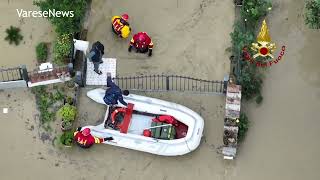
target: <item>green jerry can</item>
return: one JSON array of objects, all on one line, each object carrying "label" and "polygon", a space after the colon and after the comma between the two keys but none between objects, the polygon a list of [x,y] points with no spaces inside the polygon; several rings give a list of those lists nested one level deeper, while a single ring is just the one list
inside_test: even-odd
[{"label": "green jerry can", "polygon": [[[160,138],[161,131],[162,127],[158,127],[156,128],[152,128],[151,131],[151,137],[156,138]],[[163,125],[163,123],[159,122],[152,122],[151,127],[153,127]]]},{"label": "green jerry can", "polygon": [[170,140],[174,139],[176,134],[175,127],[171,125],[171,126],[169,125],[167,126],[162,127],[160,139]]}]

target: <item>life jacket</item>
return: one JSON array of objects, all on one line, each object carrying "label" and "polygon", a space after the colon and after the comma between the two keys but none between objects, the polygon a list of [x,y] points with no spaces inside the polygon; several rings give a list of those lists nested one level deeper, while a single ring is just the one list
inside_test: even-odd
[{"label": "life jacket", "polygon": [[81,147],[84,148],[88,148],[92,146],[93,144],[98,143],[102,143],[104,140],[102,138],[98,138],[94,137],[90,134],[88,136],[84,136],[80,131],[76,131],[74,134],[74,139],[77,144]]},{"label": "life jacket", "polygon": [[177,120],[173,117],[169,115],[160,115],[153,119],[154,122],[164,122],[168,124],[171,124],[177,126],[178,124]]},{"label": "life jacket", "polygon": [[[137,49],[141,50],[142,51],[149,49],[152,49],[153,48],[153,44],[151,38],[147,35],[148,34],[144,32],[140,32],[136,34],[135,34],[131,40],[130,43],[132,45]],[[139,36],[144,36],[145,41],[141,42],[140,40],[139,42]]]},{"label": "life jacket", "polygon": [[131,31],[131,28],[129,27],[129,23],[123,20],[122,20],[120,16],[114,16],[112,19],[112,24],[114,31],[118,34],[122,34],[120,35],[124,38],[127,38],[129,35]]}]

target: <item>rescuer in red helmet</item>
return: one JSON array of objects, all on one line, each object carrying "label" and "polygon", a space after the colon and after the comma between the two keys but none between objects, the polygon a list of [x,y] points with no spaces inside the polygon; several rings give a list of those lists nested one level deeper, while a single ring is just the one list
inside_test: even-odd
[{"label": "rescuer in red helmet", "polygon": [[84,148],[88,148],[92,146],[92,145],[96,143],[97,144],[104,142],[104,141],[113,140],[113,138],[111,137],[103,138],[99,138],[95,137],[90,134],[91,130],[88,128],[84,128],[82,131],[80,126],[77,130],[78,131],[74,132],[74,139],[77,144],[81,147]]},{"label": "rescuer in red helmet", "polygon": [[126,38],[128,37],[131,31],[131,30],[130,26],[128,22],[129,18],[128,14],[124,14],[120,16],[113,16],[111,20],[112,25],[112,29],[114,33],[118,35],[119,37]]},{"label": "rescuer in red helmet", "polygon": [[133,47],[134,47],[138,53],[145,53],[149,52],[148,55],[148,56],[152,56],[153,43],[151,39],[146,32],[140,32],[136,34],[135,34],[131,40],[129,46],[128,50],[130,53]]}]

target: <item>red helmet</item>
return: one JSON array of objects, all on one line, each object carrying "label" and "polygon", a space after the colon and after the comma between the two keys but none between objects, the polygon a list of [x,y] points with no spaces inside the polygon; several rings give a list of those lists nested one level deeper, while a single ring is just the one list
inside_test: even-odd
[{"label": "red helmet", "polygon": [[82,133],[84,136],[88,136],[90,134],[91,130],[89,128],[85,128],[82,132]]},{"label": "red helmet", "polygon": [[140,34],[138,37],[138,41],[141,42],[145,42],[146,39],[144,34]]},{"label": "red helmet", "polygon": [[127,21],[129,20],[129,18],[128,14],[124,14],[120,17],[124,20]]}]

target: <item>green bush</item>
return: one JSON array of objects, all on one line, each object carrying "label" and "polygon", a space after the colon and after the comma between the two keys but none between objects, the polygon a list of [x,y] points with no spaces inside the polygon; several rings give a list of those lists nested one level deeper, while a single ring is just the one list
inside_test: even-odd
[{"label": "green bush", "polygon": [[55,92],[52,96],[52,99],[56,101],[60,101],[64,99],[64,94],[59,90],[57,90],[56,93]]},{"label": "green bush", "polygon": [[54,108],[55,110],[54,104],[58,101],[64,100],[63,99],[65,95],[60,91],[59,90],[55,93],[51,93],[47,91],[47,87],[45,86],[37,86],[31,88],[32,93],[34,93],[36,98],[37,108],[39,109],[40,113],[40,120],[43,124],[45,128],[45,123],[47,123],[53,120],[55,120],[55,116],[56,114]]},{"label": "green bush", "polygon": [[256,102],[257,104],[261,104],[263,100],[263,98],[261,94],[259,94],[256,98]]},{"label": "green bush", "polygon": [[68,122],[74,121],[77,111],[76,107],[68,104],[65,104],[64,106],[60,108],[58,112],[61,117],[62,117],[64,121],[70,121]]},{"label": "green bush", "polygon": [[54,44],[54,62],[59,65],[62,65],[64,61],[64,60],[71,52],[72,47],[71,40],[71,35],[69,34],[63,34],[59,36],[58,35],[57,39]]},{"label": "green bush", "polygon": [[241,74],[241,75],[238,80],[242,87],[242,96],[243,96],[245,100],[249,100],[261,94],[261,89],[263,81],[262,80],[262,74],[259,72],[257,70],[255,66],[249,64],[245,64],[242,69]]},{"label": "green bush", "polygon": [[82,23],[84,19],[87,4],[87,0],[34,0],[34,4],[40,7],[41,11],[47,11],[55,9],[57,11],[73,11],[74,15],[74,17],[52,17],[54,16],[48,17],[48,18],[50,22],[54,25],[56,33],[61,34],[68,34],[78,32],[80,31]]},{"label": "green bush", "polygon": [[[255,34],[257,26],[256,26],[259,21],[263,16],[267,15],[268,11],[271,10],[272,6],[271,2],[268,0],[244,0],[243,5],[241,11],[241,18],[236,22],[234,26],[234,30],[231,34],[232,43],[233,47],[232,48],[234,57],[241,63],[237,67],[241,69],[235,72],[240,72],[240,74],[236,74],[238,83],[242,86],[242,94],[245,100],[249,100],[256,97],[256,103],[261,103],[263,99],[261,95],[262,79],[262,74],[255,65],[243,60],[242,55],[242,49],[247,45],[250,54],[254,54],[250,48],[252,43],[255,42],[256,35]],[[262,59],[257,58],[256,61],[262,61]]]},{"label": "green bush", "polygon": [[46,87],[47,86],[38,86],[36,87],[32,87],[31,91],[35,94],[36,98],[37,106],[40,112],[40,120],[42,123],[46,123],[52,121],[55,117],[55,113],[48,110],[54,102],[48,95],[48,93]]},{"label": "green bush", "polygon": [[22,40],[23,40],[23,36],[20,33],[20,28],[16,27],[10,26],[10,28],[6,29],[7,37],[6,35],[5,40],[9,41],[9,45],[10,44],[14,43],[15,45],[19,45]]},{"label": "green bush", "polygon": [[251,31],[246,30],[245,26],[239,21],[235,23],[234,27],[234,31],[230,34],[232,42],[233,48],[234,55],[235,54],[241,51],[244,46],[250,46],[253,41],[254,43],[254,39],[255,41],[254,33]]},{"label": "green bush", "polygon": [[272,4],[270,0],[244,0],[243,5],[241,11],[241,15],[244,20],[247,20],[248,23],[255,26],[260,18],[263,16],[267,15],[268,11],[271,10],[272,6]]},{"label": "green bush", "polygon": [[73,134],[73,132],[69,131],[68,132],[64,132],[60,137],[59,139],[61,144],[69,146],[71,146],[73,142],[73,137],[74,139]]},{"label": "green bush", "polygon": [[36,52],[37,60],[40,62],[45,62],[47,58],[48,52],[46,43],[42,42],[40,43],[36,46]]},{"label": "green bush", "polygon": [[240,116],[238,124],[239,129],[238,136],[238,140],[241,141],[243,140],[248,130],[249,126],[249,122],[248,118],[245,113],[241,113]]},{"label": "green bush", "polygon": [[305,15],[305,22],[308,26],[309,28],[316,29],[320,29],[320,0],[310,0],[312,1],[307,1],[305,7],[306,8]]}]

